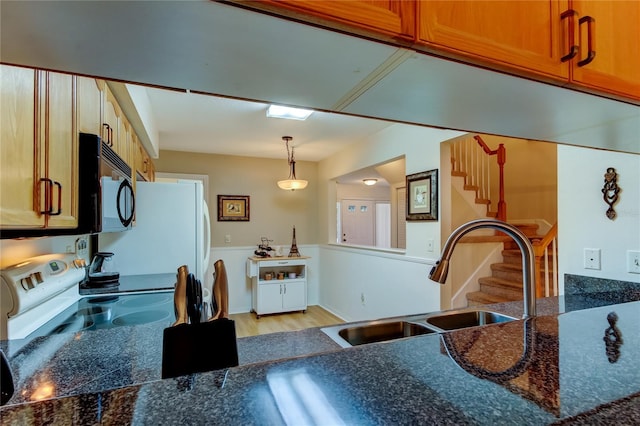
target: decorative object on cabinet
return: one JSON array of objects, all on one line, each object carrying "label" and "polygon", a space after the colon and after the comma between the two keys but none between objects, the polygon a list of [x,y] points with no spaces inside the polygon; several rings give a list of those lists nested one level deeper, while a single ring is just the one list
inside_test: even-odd
[{"label": "decorative object on cabinet", "polygon": [[300,257],[301,255],[297,247],[295,226],[294,225],[293,230],[292,244],[291,246],[288,257]]},{"label": "decorative object on cabinet", "polygon": [[270,251],[271,252],[275,250],[268,244],[274,240],[270,240],[266,237],[261,237],[261,242],[258,246],[258,250],[255,250],[254,253],[257,256],[263,258],[271,257]]},{"label": "decorative object on cabinet", "polygon": [[282,138],[285,142],[287,151],[289,170],[289,177],[285,180],[281,180],[277,182],[278,187],[284,190],[289,190],[293,191],[297,189],[305,189],[309,181],[297,179],[295,172],[295,166],[294,149],[293,145],[289,151],[289,143],[293,138],[290,136],[283,136]]},{"label": "decorative object on cabinet", "polygon": [[606,212],[606,216],[611,220],[615,219],[617,215],[614,209],[613,210],[613,206],[618,200],[618,193],[620,192],[620,188],[617,185],[617,174],[614,167],[609,167],[604,175],[604,185],[601,191],[603,194],[603,198],[605,202],[609,207]]},{"label": "decorative object on cabinet", "polygon": [[218,195],[218,221],[250,221],[250,197],[241,195]]},{"label": "decorative object on cabinet", "polygon": [[266,259],[253,256],[247,259],[246,272],[252,283],[252,310],[259,320],[260,315],[296,311],[307,312],[307,257],[301,257],[293,259],[281,258],[270,258]]},{"label": "decorative object on cabinet", "polygon": [[438,179],[437,169],[409,175],[406,176],[406,185],[407,195],[406,200],[407,204],[406,209],[406,220],[413,221],[438,220],[438,186],[437,177]]}]

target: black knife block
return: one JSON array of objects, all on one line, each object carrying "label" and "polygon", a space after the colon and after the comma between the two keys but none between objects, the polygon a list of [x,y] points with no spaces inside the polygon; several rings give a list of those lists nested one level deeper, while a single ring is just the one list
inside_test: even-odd
[{"label": "black knife block", "polygon": [[222,318],[212,321],[195,324],[182,324],[164,329],[163,336],[162,369],[162,378],[169,378],[201,372],[209,371],[231,367],[238,365],[238,357],[235,327],[235,322],[227,318]]}]

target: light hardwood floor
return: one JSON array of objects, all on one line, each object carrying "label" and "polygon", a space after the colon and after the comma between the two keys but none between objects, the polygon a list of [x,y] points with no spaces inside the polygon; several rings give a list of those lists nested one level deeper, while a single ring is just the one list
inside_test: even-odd
[{"label": "light hardwood floor", "polygon": [[308,306],[306,313],[298,312],[268,315],[262,315],[259,320],[254,313],[229,314],[229,318],[235,321],[236,331],[237,338],[286,331],[294,331],[314,327],[319,327],[343,323],[343,321],[324,309],[316,305]]}]

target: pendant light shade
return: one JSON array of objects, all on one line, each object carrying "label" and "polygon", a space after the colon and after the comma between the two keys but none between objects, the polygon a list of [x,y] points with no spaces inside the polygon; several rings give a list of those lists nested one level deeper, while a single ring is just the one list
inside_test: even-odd
[{"label": "pendant light shade", "polygon": [[296,178],[295,169],[294,149],[292,145],[290,152],[289,150],[289,143],[293,138],[289,136],[283,136],[282,138],[285,142],[287,151],[289,170],[289,176],[287,179],[278,181],[277,183],[278,187],[284,190],[288,190],[293,191],[297,189],[304,189],[308,185],[308,181],[299,179]]}]

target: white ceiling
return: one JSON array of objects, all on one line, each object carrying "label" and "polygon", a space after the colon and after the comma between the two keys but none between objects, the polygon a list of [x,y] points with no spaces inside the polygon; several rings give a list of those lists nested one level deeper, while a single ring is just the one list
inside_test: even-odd
[{"label": "white ceiling", "polygon": [[146,88],[151,105],[155,125],[159,132],[160,150],[170,150],[268,158],[286,158],[286,148],[281,136],[291,136],[296,160],[319,161],[343,149],[350,144],[358,142],[392,124],[391,122],[316,111],[305,121],[271,118],[266,117],[267,104],[205,95],[150,88]]}]

